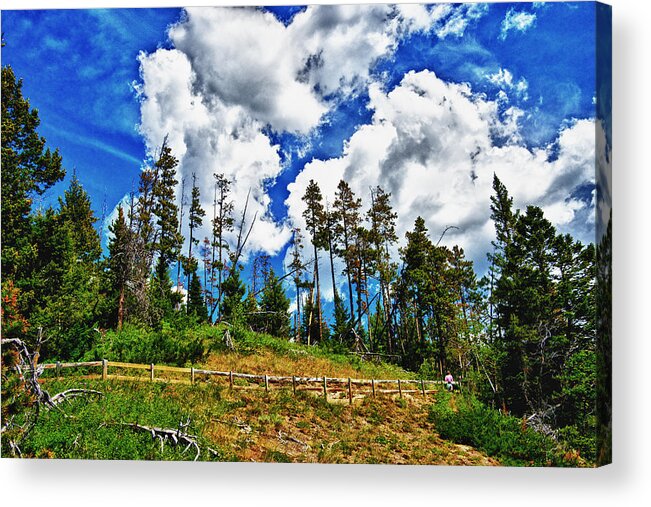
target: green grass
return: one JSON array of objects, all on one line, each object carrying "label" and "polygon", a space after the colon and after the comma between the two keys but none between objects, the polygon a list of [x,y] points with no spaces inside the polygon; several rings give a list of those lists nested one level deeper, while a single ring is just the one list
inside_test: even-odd
[{"label": "green grass", "polygon": [[[22,447],[22,451],[26,456],[57,458],[92,459],[159,460],[193,460],[196,453],[191,449],[185,452],[182,447],[166,443],[161,450],[160,441],[154,441],[150,434],[133,430],[122,423],[136,423],[147,426],[176,429],[181,421],[186,421],[190,416],[191,424],[187,432],[193,435],[201,435],[206,419],[203,415],[183,406],[177,399],[188,395],[190,386],[175,386],[172,390],[168,384],[151,384],[144,387],[139,383],[100,381],[76,381],[72,379],[65,381],[53,381],[46,384],[50,393],[55,393],[74,386],[100,390],[105,394],[100,398],[76,399],[61,405],[62,411],[51,409],[42,413],[38,423]],[[203,450],[200,460],[231,460],[233,456],[207,443],[205,439],[199,437],[199,443]],[[207,387],[200,390],[194,390],[192,396],[220,400],[220,389]],[[210,454],[207,450],[208,445],[217,451],[217,455]]]}]

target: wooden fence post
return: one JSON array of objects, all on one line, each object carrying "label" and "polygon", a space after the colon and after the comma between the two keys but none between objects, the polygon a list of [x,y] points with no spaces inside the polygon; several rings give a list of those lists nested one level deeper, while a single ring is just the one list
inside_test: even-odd
[{"label": "wooden fence post", "polygon": [[268,379],[268,375],[266,374],[264,375],[265,391],[268,392],[269,388]]},{"label": "wooden fence post", "polygon": [[233,387],[233,373],[232,369],[229,373],[229,387],[232,391]]},{"label": "wooden fence post", "polygon": [[106,380],[108,375],[108,361],[105,359],[103,359],[102,362],[102,380]]},{"label": "wooden fence post", "polygon": [[296,393],[296,378],[293,374],[292,379],[292,384],[293,394],[295,397]]},{"label": "wooden fence post", "polygon": [[353,400],[352,395],[352,387],[351,378],[348,378],[348,388],[349,400],[349,404],[352,404]]},{"label": "wooden fence post", "polygon": [[151,363],[150,366],[150,379],[153,383],[154,379],[154,363]]},{"label": "wooden fence post", "polygon": [[372,393],[373,397],[377,396],[376,395],[375,388],[375,383],[374,379],[371,379]]},{"label": "wooden fence post", "polygon": [[57,378],[60,378],[61,374],[61,364],[58,360],[56,363],[56,374]]},{"label": "wooden fence post", "polygon": [[424,380],[422,378],[421,380],[421,387],[422,393],[424,397],[426,396],[424,384]]},{"label": "wooden fence post", "polygon": [[323,378],[323,387],[324,397],[326,400],[327,402],[327,381],[325,375]]},{"label": "wooden fence post", "polygon": [[398,379],[398,383],[399,397],[402,398],[402,394],[401,383],[400,379]]},{"label": "wooden fence post", "polygon": [[191,367],[191,384],[194,384],[195,382],[195,371],[194,367]]}]

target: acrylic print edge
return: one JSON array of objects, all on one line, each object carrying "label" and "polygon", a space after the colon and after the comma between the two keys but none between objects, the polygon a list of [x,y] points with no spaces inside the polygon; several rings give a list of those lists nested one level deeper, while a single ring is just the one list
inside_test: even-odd
[{"label": "acrylic print edge", "polygon": [[597,466],[606,465],[612,463],[612,6],[598,2],[594,5],[596,9],[596,126],[595,160],[597,191],[595,242],[597,249],[596,299],[597,323],[596,335],[597,343],[597,415],[598,419],[597,440],[598,449]]}]

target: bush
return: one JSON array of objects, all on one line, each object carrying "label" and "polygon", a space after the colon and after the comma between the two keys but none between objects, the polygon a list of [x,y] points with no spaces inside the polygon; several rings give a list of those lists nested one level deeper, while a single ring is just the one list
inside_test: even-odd
[{"label": "bush", "polygon": [[432,358],[428,358],[423,361],[419,369],[418,373],[418,377],[427,380],[441,380],[441,376],[439,371],[438,364]]},{"label": "bush", "polygon": [[[434,423],[441,437],[463,444],[469,445],[499,459],[504,464],[510,466],[569,466],[576,465],[576,461],[566,459],[555,441],[525,426],[521,419],[503,414],[496,410],[488,408],[472,396],[464,397],[445,394],[437,404],[430,407],[429,420]],[[453,400],[456,406],[455,411],[450,404]]]},{"label": "bush", "polygon": [[205,334],[201,328],[189,329],[176,329],[164,322],[160,330],[147,330],[131,325],[127,325],[120,331],[108,331],[85,357],[88,360],[107,359],[117,361],[140,363],[171,364],[180,366],[199,362],[205,357],[206,351],[204,344]]}]

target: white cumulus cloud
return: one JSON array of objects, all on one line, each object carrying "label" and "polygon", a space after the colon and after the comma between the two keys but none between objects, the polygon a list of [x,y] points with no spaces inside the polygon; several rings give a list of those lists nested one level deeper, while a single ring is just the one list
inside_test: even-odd
[{"label": "white cumulus cloud", "polygon": [[[208,212],[198,237],[210,236],[214,173],[223,173],[233,181],[232,195],[235,205],[235,216],[239,218],[250,191],[249,219],[257,213],[257,220],[247,250],[277,254],[290,238],[289,224],[272,216],[271,199],[267,191],[283,170],[279,150],[268,131],[295,133],[309,145],[309,135],[338,100],[342,100],[368,87],[371,68],[378,59],[392,54],[401,36],[418,31],[429,30],[456,9],[448,6],[430,8],[380,5],[353,6],[310,6],[295,16],[287,27],[269,13],[253,8],[187,8],[182,20],[169,29],[171,48],[140,55],[141,82],[136,85],[141,104],[140,130],[150,154],[155,154],[165,138],[179,160],[178,179],[185,178],[187,188],[194,173],[201,191],[203,208]],[[477,16],[473,9],[464,8],[470,16]]]},{"label": "white cumulus cloud", "polygon": [[524,101],[528,100],[528,82],[523,76],[516,80],[511,72],[507,69],[500,68],[497,72],[486,75],[486,79],[502,90],[512,93],[518,98]]},{"label": "white cumulus cloud", "polygon": [[512,31],[524,32],[531,28],[536,20],[536,14],[522,11],[517,11],[512,7],[507,13],[501,25],[500,39],[505,40],[507,37],[509,32]]},{"label": "white cumulus cloud", "polygon": [[369,188],[379,185],[392,194],[393,205],[398,215],[397,232],[403,242],[405,232],[411,229],[417,216],[424,218],[434,242],[448,225],[459,227],[446,233],[443,244],[459,244],[473,260],[481,264],[494,236],[489,207],[494,172],[504,182],[514,199],[515,206],[521,208],[534,204],[541,206],[556,225],[586,242],[593,240],[584,218],[595,210],[593,204],[569,196],[581,185],[594,183],[595,123],[591,120],[574,121],[558,133],[556,158],[550,157],[552,146],[530,149],[520,142],[519,136],[513,134],[507,142],[496,144],[495,137],[510,129],[517,135],[517,127],[505,124],[498,112],[498,104],[476,94],[465,84],[447,83],[430,71],[407,73],[399,85],[387,93],[378,86],[372,86],[370,107],[374,112],[371,124],[360,127],[347,142],[342,157],[328,160],[315,160],[308,164],[289,187],[290,193],[287,203],[291,220],[303,227],[301,199],[310,180],[318,181],[324,195],[332,201],[338,180],[345,179],[368,208],[370,203]]}]

